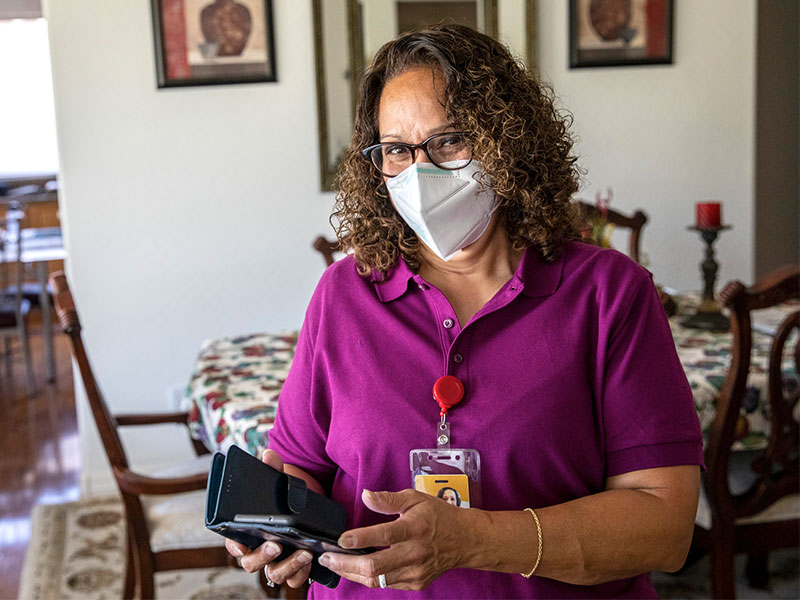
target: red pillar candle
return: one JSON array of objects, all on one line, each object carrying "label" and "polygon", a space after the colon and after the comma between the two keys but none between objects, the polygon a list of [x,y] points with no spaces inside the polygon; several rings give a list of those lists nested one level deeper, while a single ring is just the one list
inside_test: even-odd
[{"label": "red pillar candle", "polygon": [[721,202],[698,202],[696,205],[696,225],[698,229],[703,229],[721,227]]}]

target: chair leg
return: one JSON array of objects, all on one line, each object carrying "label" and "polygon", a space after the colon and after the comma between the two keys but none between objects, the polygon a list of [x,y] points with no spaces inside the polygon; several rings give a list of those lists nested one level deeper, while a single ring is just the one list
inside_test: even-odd
[{"label": "chair leg", "polygon": [[746,566],[746,576],[751,588],[766,590],[768,589],[769,574],[768,567],[768,553],[764,552],[762,553],[753,553],[748,555]]},{"label": "chair leg", "polygon": [[136,567],[132,542],[129,536],[126,535],[126,560],[125,575],[122,600],[131,600],[134,598],[136,589]]},{"label": "chair leg", "polygon": [[32,397],[36,395],[35,381],[32,365],[29,339],[27,329],[27,327],[24,323],[19,326],[20,334],[20,341],[22,349],[26,368],[28,391],[29,395]]},{"label": "chair leg", "polygon": [[136,560],[136,585],[139,597],[143,600],[154,600],[154,571],[153,558],[149,548],[134,548]]},{"label": "chair leg", "polygon": [[711,549],[710,554],[711,586],[712,598],[717,599],[735,599],[734,553],[733,550],[734,546],[732,536],[722,536],[714,541],[714,545]]},{"label": "chair leg", "polygon": [[5,337],[4,341],[5,349],[5,354],[6,370],[9,381],[13,382],[13,357],[12,346],[10,337]]}]

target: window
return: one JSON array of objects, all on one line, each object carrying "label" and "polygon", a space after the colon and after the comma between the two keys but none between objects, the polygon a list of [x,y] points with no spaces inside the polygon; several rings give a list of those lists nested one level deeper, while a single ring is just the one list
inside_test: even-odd
[{"label": "window", "polygon": [[42,18],[0,20],[0,80],[0,149],[0,177],[56,173],[59,168],[47,22]]}]

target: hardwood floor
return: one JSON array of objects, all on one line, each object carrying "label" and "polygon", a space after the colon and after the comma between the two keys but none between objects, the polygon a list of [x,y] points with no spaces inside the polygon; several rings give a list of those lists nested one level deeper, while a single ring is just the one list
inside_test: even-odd
[{"label": "hardwood floor", "polygon": [[47,384],[40,322],[33,320],[31,324],[32,357],[36,380],[37,394],[32,398],[27,396],[24,364],[18,351],[14,355],[13,381],[9,382],[4,361],[0,361],[0,409],[3,415],[0,430],[0,598],[16,598],[21,570],[30,534],[30,513],[35,504],[64,502],[78,499],[80,492],[80,460],[69,342],[66,337],[54,327],[57,375],[55,384]]}]

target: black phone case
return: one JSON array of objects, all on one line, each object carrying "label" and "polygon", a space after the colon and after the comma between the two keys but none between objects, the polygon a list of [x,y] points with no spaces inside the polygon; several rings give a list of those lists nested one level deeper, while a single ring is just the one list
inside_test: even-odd
[{"label": "black phone case", "polygon": [[[294,521],[293,527],[311,536],[336,541],[346,527],[346,514],[343,506],[332,500],[307,488],[304,480],[277,471],[236,446],[232,446],[226,455],[218,452],[213,456],[207,486],[205,523],[207,528],[253,549],[262,544],[266,540],[259,530],[268,529],[262,524],[235,521],[236,515],[291,515]],[[334,589],[339,583],[339,576],[317,562],[319,553],[315,553],[309,579]],[[276,560],[286,558],[298,548],[284,542],[282,554]]]}]

